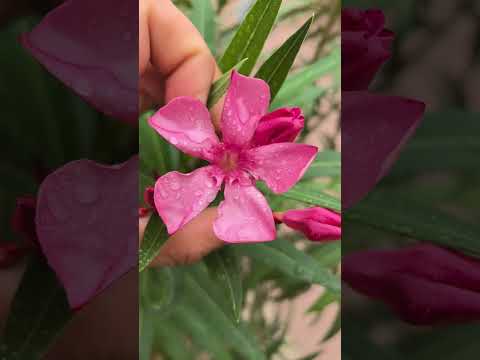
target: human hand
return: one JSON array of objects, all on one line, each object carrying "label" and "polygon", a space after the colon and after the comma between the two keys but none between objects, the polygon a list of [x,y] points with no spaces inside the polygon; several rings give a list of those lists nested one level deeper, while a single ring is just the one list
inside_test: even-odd
[{"label": "human hand", "polygon": [[[170,0],[139,0],[139,47],[140,111],[142,112],[157,104],[161,104],[179,96],[190,96],[206,102],[211,84],[220,73],[213,57],[203,39],[194,26],[173,4]],[[224,243],[213,234],[213,222],[216,216],[216,209],[211,208],[206,210],[170,238],[161,249],[159,255],[152,264],[162,266],[170,266],[195,262]],[[139,219],[139,237],[141,242],[147,224],[150,217],[144,217]],[[218,127],[219,111],[213,111],[214,124]]]}]

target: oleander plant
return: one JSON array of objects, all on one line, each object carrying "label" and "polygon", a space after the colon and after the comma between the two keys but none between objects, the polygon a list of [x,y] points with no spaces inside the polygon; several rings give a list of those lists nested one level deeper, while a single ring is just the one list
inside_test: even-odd
[{"label": "oleander plant", "polygon": [[[140,289],[140,359],[266,359],[283,358],[313,359],[319,356],[324,342],[340,333],[340,316],[337,304],[340,299],[339,263],[341,254],[339,241],[340,235],[340,158],[339,147],[340,56],[339,43],[340,1],[290,1],[262,0],[251,2],[193,0],[176,2],[202,34],[224,74],[212,87],[207,104],[209,108],[224,100],[220,141],[215,134],[205,107],[191,99],[179,98],[140,117],[140,163],[141,173],[139,194],[141,210],[151,215],[139,253]],[[214,224],[214,233],[227,244],[193,265],[164,268],[148,267],[168,238],[209,204],[219,207],[219,216]],[[289,313],[296,299],[316,288],[320,297],[304,306],[305,329],[316,339],[317,349],[311,354],[302,353],[302,344],[291,340]],[[329,305],[339,313],[325,325],[319,326],[318,320]],[[190,118],[183,113],[189,111],[197,123],[195,133],[178,121]],[[284,37],[278,45],[268,40],[272,30]],[[322,131],[322,125],[332,120],[336,131]],[[251,210],[245,223],[242,213],[242,203]],[[246,148],[243,152],[231,154],[234,145]],[[200,147],[194,142],[196,136],[209,146]],[[257,125],[241,118],[260,118]],[[186,201],[195,210],[184,209]],[[188,181],[180,173],[191,174]],[[248,191],[241,190],[246,180]],[[249,163],[250,155],[257,159]]]}]

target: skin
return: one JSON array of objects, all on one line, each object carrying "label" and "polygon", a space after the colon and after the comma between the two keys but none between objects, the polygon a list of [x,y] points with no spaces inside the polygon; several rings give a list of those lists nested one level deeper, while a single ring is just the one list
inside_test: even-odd
[{"label": "skin", "polygon": [[[203,39],[194,26],[169,0],[139,0],[139,49],[140,103],[141,111],[151,108],[156,104],[163,104],[179,96],[189,96],[194,97],[205,103],[207,99],[210,86],[220,74],[214,59]],[[216,209],[206,209],[204,212],[168,239],[153,264],[159,266],[172,266],[195,262],[224,243],[213,235],[213,224],[216,214]],[[221,109],[221,104],[217,104],[212,113],[213,124],[218,128]],[[148,221],[150,217],[139,218],[139,237],[141,242]]]}]

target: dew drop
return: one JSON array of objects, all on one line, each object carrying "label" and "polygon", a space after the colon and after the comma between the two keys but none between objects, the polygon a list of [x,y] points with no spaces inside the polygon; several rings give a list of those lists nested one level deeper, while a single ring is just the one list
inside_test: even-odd
[{"label": "dew drop", "polygon": [[172,137],[170,140],[170,143],[174,145],[178,144],[178,139],[176,137]]},{"label": "dew drop", "polygon": [[178,190],[180,189],[180,185],[179,183],[174,181],[174,182],[171,183],[170,186],[172,190]]},{"label": "dew drop", "polygon": [[166,199],[168,197],[168,193],[164,190],[160,190],[160,194],[162,198]]},{"label": "dew drop", "polygon": [[202,196],[203,192],[200,190],[199,190],[195,192],[195,195],[198,196]]}]

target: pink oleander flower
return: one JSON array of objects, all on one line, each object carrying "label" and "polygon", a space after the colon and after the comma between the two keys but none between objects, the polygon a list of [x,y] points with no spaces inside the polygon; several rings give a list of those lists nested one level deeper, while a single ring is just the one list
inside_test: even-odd
[{"label": "pink oleander flower", "polygon": [[263,180],[274,193],[284,193],[297,183],[315,157],[317,150],[315,146],[276,141],[293,140],[292,131],[287,131],[288,136],[275,136],[276,126],[266,127],[260,126],[259,132],[255,132],[260,124],[273,123],[276,117],[282,119],[279,123],[287,122],[298,123],[302,117],[298,109],[281,109],[271,114],[266,115],[270,101],[270,94],[268,86],[263,80],[246,77],[233,71],[231,78],[231,83],[226,96],[221,123],[222,142],[216,135],[207,108],[198,100],[185,97],[176,98],[157,112],[149,121],[150,126],[169,142],[185,153],[208,161],[210,165],[198,169],[188,174],[171,172],[159,178],[155,185],[154,200],[157,211],[166,225],[169,234],[174,233],[195,217],[215,199],[223,183],[225,183],[224,198],[218,209],[218,216],[214,223],[214,232],[218,238],[230,243],[270,241],[275,239],[276,231],[272,212],[265,198],[255,187],[255,180]]},{"label": "pink oleander flower", "polygon": [[292,229],[302,232],[309,239],[313,241],[327,241],[340,240],[341,236],[341,215],[331,210],[319,207],[314,207],[310,208],[289,210],[283,213],[276,215],[276,219],[277,219]]},{"label": "pink oleander flower", "polygon": [[480,263],[477,259],[471,258],[447,249],[428,244],[420,244],[393,250],[376,250],[362,251],[350,254],[344,257],[342,263],[342,280],[355,290],[369,297],[387,304],[405,321],[419,325],[431,325],[442,323],[473,321],[480,321]]}]

